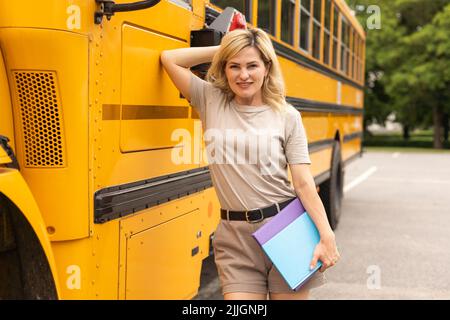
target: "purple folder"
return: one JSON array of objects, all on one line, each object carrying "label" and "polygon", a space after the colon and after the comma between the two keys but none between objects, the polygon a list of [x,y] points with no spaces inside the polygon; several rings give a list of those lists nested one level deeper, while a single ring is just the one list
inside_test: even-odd
[{"label": "purple folder", "polygon": [[268,222],[252,234],[267,255],[288,284],[292,290],[298,290],[323,264],[319,261],[314,269],[310,270],[310,263],[313,257],[314,251],[316,246],[320,240],[319,232],[298,198],[296,198]]}]

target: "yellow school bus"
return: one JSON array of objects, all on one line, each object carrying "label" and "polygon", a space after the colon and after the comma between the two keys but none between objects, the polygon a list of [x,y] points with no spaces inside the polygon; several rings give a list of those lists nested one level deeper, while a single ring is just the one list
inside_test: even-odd
[{"label": "yellow school bus", "polygon": [[[195,45],[218,45],[223,34],[208,27],[226,6],[232,6],[245,14],[248,24],[264,28],[270,33],[280,60],[287,86],[288,101],[300,111],[307,131],[314,175],[331,222],[337,225],[342,194],[343,170],[346,163],[361,154],[362,98],[364,67],[364,33],[342,0],[211,1],[203,0],[121,1],[101,0],[0,0],[0,298],[63,299],[187,299],[195,297],[199,288],[202,262],[210,253],[210,243],[219,219],[220,206],[211,183],[198,115],[170,81],[159,60],[161,51]],[[205,67],[192,68],[201,75]]]}]

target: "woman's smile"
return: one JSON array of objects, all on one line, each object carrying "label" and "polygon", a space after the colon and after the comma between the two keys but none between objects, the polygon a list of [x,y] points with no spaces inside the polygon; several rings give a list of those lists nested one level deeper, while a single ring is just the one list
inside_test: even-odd
[{"label": "woman's smile", "polygon": [[252,84],[252,82],[237,82],[237,84],[240,88],[244,89],[249,88]]}]

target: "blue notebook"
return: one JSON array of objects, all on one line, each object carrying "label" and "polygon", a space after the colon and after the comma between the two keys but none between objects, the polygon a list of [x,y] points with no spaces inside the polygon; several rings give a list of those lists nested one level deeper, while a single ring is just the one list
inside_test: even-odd
[{"label": "blue notebook", "polygon": [[286,281],[292,290],[298,290],[322,265],[320,259],[315,268],[310,271],[310,264],[312,260],[315,248],[320,240],[320,235],[314,223],[309,216],[298,198],[296,198],[268,222],[252,234],[261,246],[274,265]]}]

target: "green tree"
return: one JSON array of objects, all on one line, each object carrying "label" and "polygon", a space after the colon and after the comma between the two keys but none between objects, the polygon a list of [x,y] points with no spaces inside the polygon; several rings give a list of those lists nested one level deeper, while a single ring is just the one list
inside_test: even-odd
[{"label": "green tree", "polygon": [[[347,0],[349,4],[357,13],[357,17],[365,29],[367,34],[366,45],[366,89],[365,102],[366,110],[365,124],[375,121],[383,124],[389,112],[396,111],[397,118],[403,125],[405,138],[409,137],[409,131],[418,126],[434,125],[434,147],[441,148],[443,139],[448,139],[448,120],[450,96],[450,39],[449,35],[450,25],[450,0],[381,0],[377,1],[365,0]],[[366,25],[369,15],[365,9],[374,4],[381,8],[381,29],[369,30]]]}]

